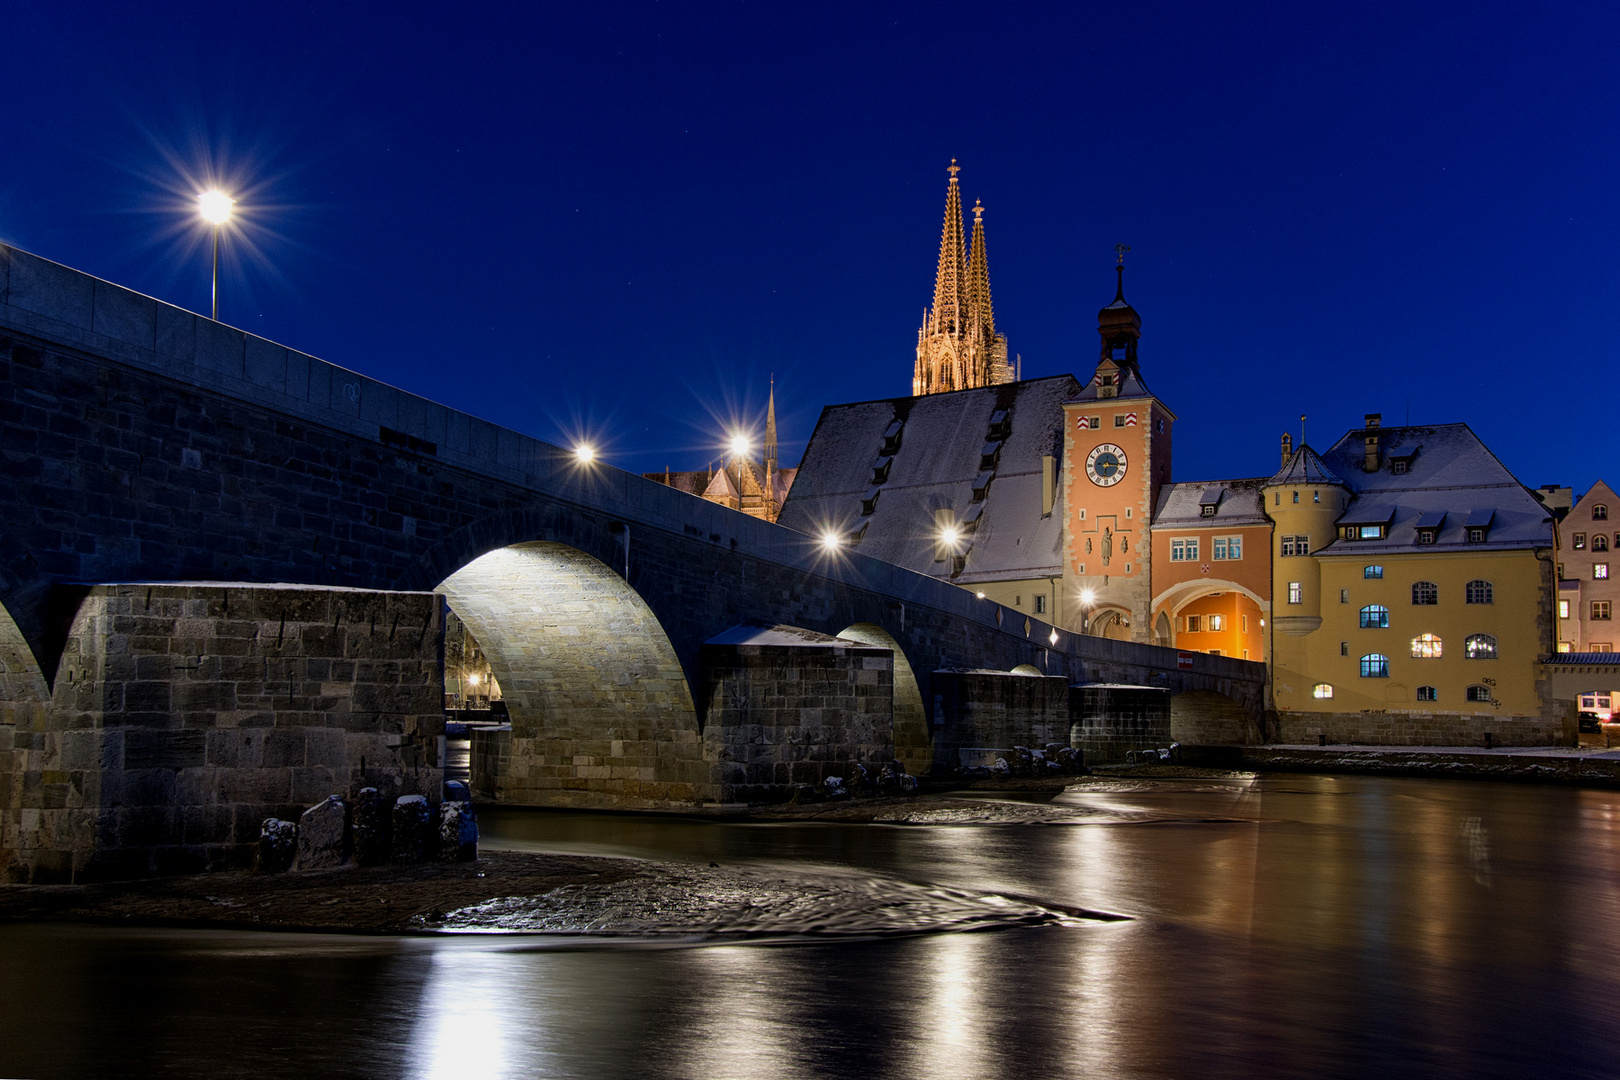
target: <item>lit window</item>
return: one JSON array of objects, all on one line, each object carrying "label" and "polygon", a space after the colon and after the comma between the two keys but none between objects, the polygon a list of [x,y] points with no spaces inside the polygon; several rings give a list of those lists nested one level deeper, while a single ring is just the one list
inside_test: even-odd
[{"label": "lit window", "polygon": [[1364,678],[1389,678],[1389,661],[1387,657],[1376,653],[1362,656],[1359,661],[1360,667],[1360,676]]},{"label": "lit window", "polygon": [[1576,550],[1583,550],[1586,546],[1586,534],[1582,533],[1576,533],[1573,538],[1572,547]]},{"label": "lit window", "polygon": [[1332,699],[1334,696],[1334,689],[1331,684],[1323,683],[1318,683],[1313,688],[1313,697],[1317,699]]},{"label": "lit window", "polygon": [[1568,619],[1571,617],[1570,612],[1570,601],[1566,599],[1559,599],[1559,618],[1564,619]]},{"label": "lit window", "polygon": [[1320,503],[1320,491],[1313,491],[1313,503]]},{"label": "lit window", "polygon": [[1219,649],[1210,649],[1208,655],[1216,656],[1221,656],[1223,652]]},{"label": "lit window", "polygon": [[1411,657],[1416,658],[1442,658],[1442,639],[1436,635],[1426,633],[1412,639],[1411,644]]},{"label": "lit window", "polygon": [[1364,567],[1364,579],[1383,579],[1383,567],[1379,565],[1369,565]]},{"label": "lit window", "polygon": [[1186,617],[1187,629],[1188,632],[1202,632],[1202,616],[1198,615],[1190,615]]},{"label": "lit window", "polygon": [[1608,565],[1605,561],[1604,563],[1595,563],[1593,566],[1593,575],[1594,579],[1602,580],[1609,578]]},{"label": "lit window", "polygon": [[1381,525],[1363,525],[1359,527],[1358,534],[1358,539],[1378,539],[1383,538],[1385,526]]},{"label": "lit window", "polygon": [[1224,617],[1219,614],[1212,614],[1208,617],[1209,631],[1216,632],[1224,630]]},{"label": "lit window", "polygon": [[1478,579],[1468,582],[1465,588],[1465,604],[1493,604],[1493,587],[1491,582],[1485,580]]},{"label": "lit window", "polygon": [[1299,492],[1295,490],[1292,494],[1292,499],[1293,503],[1298,504],[1300,500],[1299,499]]},{"label": "lit window", "polygon": [[1476,634],[1468,636],[1465,642],[1465,656],[1469,659],[1496,659],[1498,655],[1497,641],[1493,636],[1486,634]]},{"label": "lit window", "polygon": [[1418,686],[1416,693],[1416,699],[1419,701],[1436,701],[1438,696],[1436,687],[1430,686]]},{"label": "lit window", "polygon": [[1607,506],[1604,504],[1595,504],[1592,509],[1592,520],[1606,520],[1608,517]]},{"label": "lit window", "polygon": [[1591,544],[1591,550],[1596,551],[1605,551],[1609,550],[1608,537],[1604,534],[1593,534]]},{"label": "lit window", "polygon": [[1572,651],[1572,643],[1565,641],[1559,641],[1557,648],[1558,653],[1568,653]]},{"label": "lit window", "polygon": [[1288,582],[1288,604],[1302,604],[1302,586],[1301,582]]},{"label": "lit window", "polygon": [[1417,605],[1436,605],[1438,601],[1438,586],[1433,582],[1421,581],[1414,584],[1412,588],[1412,604]]},{"label": "lit window", "polygon": [[1364,607],[1359,612],[1359,628],[1389,628],[1389,613],[1388,608],[1377,604]]},{"label": "lit window", "polygon": [[1197,561],[1199,557],[1199,541],[1196,537],[1189,539],[1177,539],[1171,541],[1171,561]]},{"label": "lit window", "polygon": [[1310,554],[1310,541],[1308,535],[1290,535],[1281,537],[1281,556],[1303,556]]},{"label": "lit window", "polygon": [[1474,685],[1467,688],[1467,699],[1469,702],[1484,703],[1490,703],[1492,700],[1492,693],[1490,688],[1482,685]]},{"label": "lit window", "polygon": [[1603,600],[1595,600],[1591,602],[1591,619],[1596,620],[1609,620],[1611,617],[1611,601]]}]

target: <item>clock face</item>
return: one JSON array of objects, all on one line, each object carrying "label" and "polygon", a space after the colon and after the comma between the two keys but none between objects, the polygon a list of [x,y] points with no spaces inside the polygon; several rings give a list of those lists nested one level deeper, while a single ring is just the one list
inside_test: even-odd
[{"label": "clock face", "polygon": [[1124,450],[1116,445],[1104,443],[1098,446],[1091,451],[1086,460],[1086,470],[1089,477],[1094,484],[1105,487],[1114,485],[1125,477],[1127,470],[1127,459]]}]

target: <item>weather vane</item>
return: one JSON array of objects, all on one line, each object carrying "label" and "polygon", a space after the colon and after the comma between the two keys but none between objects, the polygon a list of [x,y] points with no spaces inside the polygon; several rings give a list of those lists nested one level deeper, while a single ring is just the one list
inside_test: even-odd
[{"label": "weather vane", "polygon": [[1118,265],[1123,266],[1125,259],[1125,253],[1132,249],[1129,246],[1121,243],[1115,245],[1115,249],[1118,260]]}]

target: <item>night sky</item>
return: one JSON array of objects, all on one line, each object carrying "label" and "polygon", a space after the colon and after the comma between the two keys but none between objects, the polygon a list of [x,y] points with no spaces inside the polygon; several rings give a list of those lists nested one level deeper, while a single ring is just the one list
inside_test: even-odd
[{"label": "night sky", "polygon": [[1619,7],[1612,4],[1115,4],[833,7],[783,4],[503,5],[99,4],[13,0],[0,9],[5,94],[0,110],[0,240],[197,311],[208,311],[207,234],[195,224],[194,193],[214,177],[239,195],[241,218],[227,241],[221,284],[222,320],[543,439],[593,438],[613,463],[636,471],[707,466],[737,418],[762,427],[768,379],[775,372],[784,461],[796,461],[823,405],[908,394],[920,314],[931,298],[949,160],[958,158],[965,201],[983,200],[997,321],[1029,377],[1093,369],[1096,310],[1113,297],[1114,244],[1128,243],[1127,296],[1143,315],[1142,369],[1151,387],[1177,414],[1176,480],[1268,475],[1285,429],[1324,448],[1374,410],[1389,424],[1467,421],[1525,484],[1619,482],[1613,421],[1620,326]]}]

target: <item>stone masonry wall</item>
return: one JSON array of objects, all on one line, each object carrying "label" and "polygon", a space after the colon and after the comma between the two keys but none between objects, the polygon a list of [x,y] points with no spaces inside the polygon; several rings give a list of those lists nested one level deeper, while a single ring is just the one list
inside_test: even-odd
[{"label": "stone masonry wall", "polygon": [[1329,744],[1354,744],[1394,746],[1483,746],[1486,732],[1490,732],[1494,746],[1574,746],[1576,739],[1573,719],[1556,715],[1551,717],[1381,711],[1343,713],[1309,713],[1285,712],[1276,714],[1277,733],[1272,741],[1285,745],[1316,745],[1323,734]]},{"label": "stone masonry wall", "polygon": [[893,660],[889,649],[839,642],[817,645],[707,644],[701,652],[708,679],[708,707],[704,733],[705,756],[714,763],[720,802],[782,802],[793,794],[793,785],[816,785],[829,776],[849,777],[849,765],[861,762],[875,775],[880,764],[893,757]]},{"label": "stone masonry wall", "polygon": [[1069,684],[1060,676],[1037,676],[985,671],[935,671],[934,676],[935,717],[940,727],[940,752],[936,760],[943,771],[959,767],[962,749],[1007,749],[1019,745],[1039,749],[1052,742],[1068,747],[1070,740]]},{"label": "stone masonry wall", "polygon": [[1070,687],[1070,703],[1074,722],[1069,745],[1084,752],[1086,765],[1123,763],[1129,751],[1167,747],[1171,741],[1171,697],[1167,691],[1157,688],[1128,686],[1087,685]]},{"label": "stone masonry wall", "polygon": [[91,588],[68,634],[49,712],[16,732],[20,796],[6,813],[16,831],[7,877],[35,882],[97,879],[242,866],[249,862],[264,817],[296,819],[302,810],[334,793],[353,795],[361,786],[376,786],[389,796],[421,793],[437,799],[442,779],[439,744],[442,733],[441,600],[432,594],[385,594],[351,590],[201,585],[116,585]]}]

